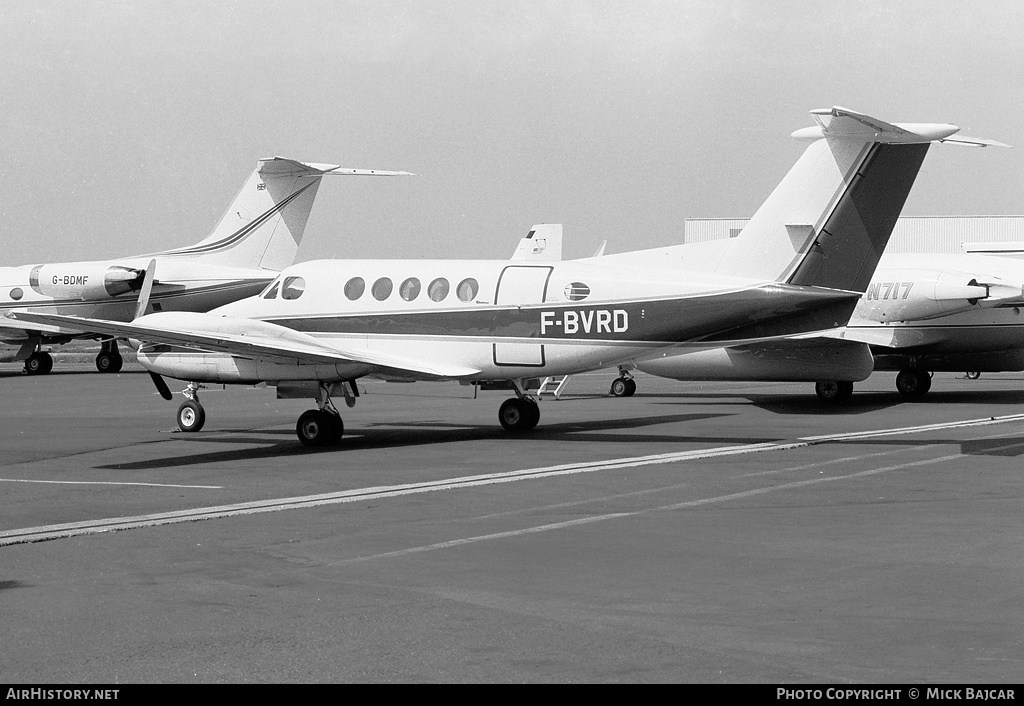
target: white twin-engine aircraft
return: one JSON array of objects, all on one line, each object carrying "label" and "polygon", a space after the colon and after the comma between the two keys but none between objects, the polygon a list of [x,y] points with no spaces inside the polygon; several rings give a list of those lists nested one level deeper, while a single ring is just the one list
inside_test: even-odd
[{"label": "white twin-engine aircraft", "polygon": [[365,260],[312,261],[290,266],[258,296],[235,302],[205,314],[159,312],[140,316],[130,324],[19,312],[13,315],[19,321],[78,327],[139,341],[138,360],[149,370],[163,397],[172,398],[162,375],[189,382],[177,418],[181,430],[198,431],[206,417],[196,395],[200,383],[273,383],[281,397],[314,396],[318,407],[302,414],[296,426],[300,442],[311,446],[336,443],[344,428],[331,396],[343,395],[350,407],[358,394],[355,379],[373,375],[396,379],[509,383],[517,395],[501,404],[498,421],[511,432],[532,429],[540,419],[539,407],[526,388],[529,379],[593,370],[656,355],[659,351],[689,345],[730,345],[831,329],[846,324],[867,286],[932,141],[983,144],[988,142],[953,136],[959,128],[946,124],[891,124],[840,108],[811,111],[817,125],[792,135],[811,144],[745,228],[714,260],[693,269],[671,248],[569,261]]},{"label": "white twin-engine aircraft", "polygon": [[[129,322],[132,318],[151,263],[159,267],[160,280],[153,282],[149,304],[153,311],[205,311],[261,292],[295,257],[322,177],[326,175],[381,176],[405,175],[409,173],[344,168],[334,165],[305,163],[278,157],[261,160],[210,235],[194,245],[151,254],[100,261],[51,263],[0,268],[0,312],[26,308],[34,312]],[[41,346],[66,343],[77,338],[100,338],[103,342],[95,363],[100,372],[118,372],[123,363],[114,338],[77,325],[56,327],[44,324],[28,325],[0,316],[0,343],[17,346],[13,355],[0,356],[0,361],[23,360],[27,374],[46,374],[53,368],[53,358]]]}]

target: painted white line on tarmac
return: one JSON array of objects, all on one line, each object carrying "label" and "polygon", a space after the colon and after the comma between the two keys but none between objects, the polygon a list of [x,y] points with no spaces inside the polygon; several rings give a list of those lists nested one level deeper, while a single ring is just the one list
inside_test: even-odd
[{"label": "painted white line on tarmac", "polygon": [[[153,526],[369,500],[550,477],[771,451],[789,450],[832,442],[1024,421],[1023,414],[892,429],[836,434],[802,438],[791,442],[769,442],[579,463],[495,473],[418,483],[356,489],[341,492],[275,499],[130,517],[110,518],[47,526],[0,531],[0,546]],[[856,477],[882,471],[878,469],[857,474],[797,482],[802,485]],[[723,498],[741,497],[797,485],[789,484],[754,490]],[[904,467],[937,461],[923,461],[897,466]],[[573,520],[577,524],[593,520]],[[712,499],[692,503],[720,501]],[[559,523],[551,528],[569,525]],[[960,453],[947,458],[958,458]]]},{"label": "painted white line on tarmac", "polygon": [[943,462],[960,458],[960,453],[947,456],[895,465],[887,467],[857,472],[845,475],[811,479],[733,493],[715,497],[688,501],[634,511],[618,512],[567,521],[479,536],[365,556],[339,561],[329,562],[329,566],[341,566],[375,560],[399,557],[414,554],[445,549],[485,541],[515,537],[528,534],[562,529],[602,521],[647,515],[657,512],[668,511],[700,506],[755,496],[778,491],[831,482],[853,479],[905,468]]},{"label": "painted white line on tarmac", "polygon": [[92,485],[138,486],[178,488],[199,489],[223,489],[223,486],[191,485],[169,484],[134,482],[94,481],[71,481],[49,480],[19,479],[0,478],[0,482],[32,483],[51,484]]}]

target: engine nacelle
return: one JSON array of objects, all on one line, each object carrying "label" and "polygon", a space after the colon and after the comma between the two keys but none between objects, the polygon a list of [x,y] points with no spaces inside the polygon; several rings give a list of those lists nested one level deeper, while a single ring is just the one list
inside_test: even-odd
[{"label": "engine nacelle", "polygon": [[877,274],[858,304],[855,316],[869,321],[885,323],[900,321],[915,321],[932,319],[974,309],[1005,305],[1018,302],[1023,298],[1021,285],[975,273],[931,270],[889,270]]},{"label": "engine nacelle", "polygon": [[68,263],[41,265],[31,268],[29,282],[32,289],[42,295],[60,299],[105,299],[114,297],[141,289],[145,273],[141,270],[101,263]]},{"label": "engine nacelle", "polygon": [[357,378],[367,374],[371,366],[361,363],[317,364],[288,364],[222,353],[196,350],[162,344],[143,344],[137,354],[137,361],[148,370],[170,378],[198,382],[254,384],[267,381],[338,381]]}]

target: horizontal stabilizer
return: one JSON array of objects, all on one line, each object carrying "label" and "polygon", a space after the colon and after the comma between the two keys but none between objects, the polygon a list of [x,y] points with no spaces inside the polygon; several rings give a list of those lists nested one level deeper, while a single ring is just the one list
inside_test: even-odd
[{"label": "horizontal stabilizer", "polygon": [[1024,241],[1005,241],[1003,242],[981,242],[963,243],[962,246],[966,252],[993,255],[1016,256],[1024,256]]},{"label": "horizontal stabilizer", "polygon": [[310,163],[279,157],[260,159],[258,172],[263,175],[281,176],[318,175],[378,176],[416,176],[412,173],[403,171],[392,171],[357,169],[328,164]]}]

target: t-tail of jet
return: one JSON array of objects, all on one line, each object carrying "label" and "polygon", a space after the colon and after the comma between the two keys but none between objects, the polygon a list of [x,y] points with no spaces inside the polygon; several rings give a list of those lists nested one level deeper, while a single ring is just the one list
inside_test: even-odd
[{"label": "t-tail of jet", "polygon": [[411,175],[407,172],[355,169],[326,164],[306,163],[278,157],[261,160],[211,234],[195,245],[162,252],[156,255],[194,259],[205,264],[278,271],[293,263],[322,177],[327,175],[380,176]]},{"label": "t-tail of jet", "polygon": [[951,142],[973,146],[1002,145],[998,142],[955,136],[958,126],[945,124],[892,124],[840,107],[811,111],[817,126],[793,132],[794,138],[813,142],[737,237],[732,240],[717,265],[717,273],[802,285],[860,292],[865,291],[917,175],[931,142]]}]

